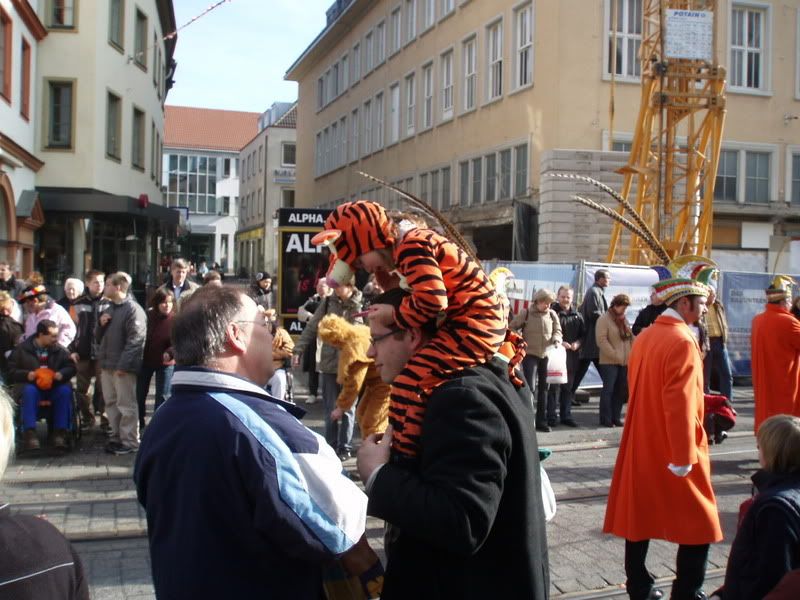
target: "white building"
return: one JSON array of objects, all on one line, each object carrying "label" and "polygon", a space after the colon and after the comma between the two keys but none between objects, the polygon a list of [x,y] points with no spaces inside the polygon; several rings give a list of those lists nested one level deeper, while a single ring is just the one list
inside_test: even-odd
[{"label": "white building", "polygon": [[173,106],[167,106],[163,155],[163,170],[162,183],[168,207],[178,208],[186,213],[188,231],[181,239],[177,253],[197,263],[205,259],[209,264],[218,263],[227,274],[234,271],[234,238],[237,228],[240,176],[239,151],[257,132],[260,113]]},{"label": "white building", "polygon": [[135,288],[156,282],[160,251],[174,232],[178,219],[177,212],[165,208],[159,184],[164,125],[163,104],[173,80],[175,37],[176,26],[172,0],[105,1],[43,0],[41,16],[49,35],[38,45],[38,71],[34,87],[38,105],[31,108],[35,124],[35,149],[45,164],[37,174],[36,184],[47,219],[40,232],[40,244],[37,265],[49,283],[57,284],[92,267],[107,271],[124,270],[133,275]]},{"label": "white building", "polygon": [[13,263],[25,275],[33,269],[34,231],[43,223],[43,214],[35,189],[35,178],[43,163],[35,143],[35,115],[38,104],[35,86],[38,45],[48,33],[31,3],[26,0],[0,0],[0,259]]}]

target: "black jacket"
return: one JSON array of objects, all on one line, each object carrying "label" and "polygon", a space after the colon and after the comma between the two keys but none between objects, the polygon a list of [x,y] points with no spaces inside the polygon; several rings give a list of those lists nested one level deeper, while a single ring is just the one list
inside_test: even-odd
[{"label": "black jacket", "polygon": [[24,331],[22,325],[9,316],[0,315],[0,373],[6,380],[8,372],[8,362],[6,356],[7,352],[14,349],[18,342]]},{"label": "black jacket", "polygon": [[642,330],[653,324],[657,317],[661,315],[666,310],[667,305],[663,303],[660,305],[649,304],[639,312],[632,327],[633,336],[638,336]]},{"label": "black jacket", "polygon": [[102,294],[94,298],[87,294],[83,294],[75,300],[73,305],[77,318],[76,335],[69,347],[70,353],[77,353],[81,360],[95,359],[97,355],[97,344],[95,340],[95,331],[100,313],[108,308],[109,302],[102,298]]},{"label": "black jacket", "polygon": [[562,331],[563,342],[572,343],[584,339],[586,331],[585,323],[580,313],[572,306],[565,312],[557,301],[551,305],[551,309],[555,311],[559,318]]},{"label": "black jacket", "polygon": [[5,291],[12,295],[12,297],[16,300],[26,287],[26,282],[18,280],[13,275],[6,281],[0,280],[0,291]]},{"label": "black jacket", "polygon": [[800,568],[800,472],[785,474],[773,474],[762,470],[755,473],[752,478],[758,492],[742,521],[732,545],[727,566],[723,591],[723,600],[751,600],[763,598],[780,580],[789,571]]},{"label": "black jacket", "polygon": [[[20,343],[12,352],[9,358],[9,378],[12,383],[28,383],[28,373],[42,367],[36,354],[35,335],[31,337]],[[61,383],[68,381],[76,374],[76,365],[70,358],[69,353],[62,345],[55,344],[48,349],[47,367],[62,374],[63,379]]]},{"label": "black jacket", "polygon": [[435,389],[428,401],[422,427],[419,460],[413,464],[391,462],[380,468],[369,490],[368,514],[388,521],[391,525],[386,548],[388,557],[382,596],[384,600],[419,598],[433,599],[458,598],[462,600],[496,598],[520,598],[542,600],[548,597],[549,573],[537,440],[532,425],[534,418],[527,399],[528,389],[516,390],[508,380],[507,365],[495,359],[485,365],[461,371],[455,377]]}]

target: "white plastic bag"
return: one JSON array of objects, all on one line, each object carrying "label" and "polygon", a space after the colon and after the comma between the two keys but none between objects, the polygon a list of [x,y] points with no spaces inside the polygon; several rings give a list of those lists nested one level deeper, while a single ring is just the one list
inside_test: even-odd
[{"label": "white plastic bag", "polygon": [[553,519],[556,513],[556,498],[550,482],[549,478],[544,469],[540,463],[541,488],[545,517],[548,522]]},{"label": "white plastic bag", "polygon": [[567,367],[567,360],[566,349],[560,344],[549,347],[547,351],[548,362],[547,365],[547,384],[565,384],[568,382]]}]

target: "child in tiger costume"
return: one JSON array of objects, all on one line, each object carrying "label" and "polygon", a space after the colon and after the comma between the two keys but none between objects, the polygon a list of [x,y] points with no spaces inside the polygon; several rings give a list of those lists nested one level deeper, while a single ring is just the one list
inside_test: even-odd
[{"label": "child in tiger costume", "polygon": [[417,328],[434,319],[439,323],[437,334],[409,362],[392,384],[388,419],[393,429],[392,449],[394,458],[416,459],[427,396],[453,372],[487,362],[504,346],[504,355],[510,360],[512,377],[517,385],[523,384],[512,369],[524,355],[518,338],[511,344],[503,344],[507,336],[507,322],[495,289],[480,265],[453,242],[405,216],[392,220],[378,203],[360,200],[339,205],[327,218],[324,231],[314,237],[311,243],[327,246],[331,251],[331,264],[327,278],[335,286],[337,282],[349,280],[356,268],[363,268],[374,275],[385,289],[399,285],[411,292],[397,311],[385,305],[371,307],[368,317],[397,330]]}]

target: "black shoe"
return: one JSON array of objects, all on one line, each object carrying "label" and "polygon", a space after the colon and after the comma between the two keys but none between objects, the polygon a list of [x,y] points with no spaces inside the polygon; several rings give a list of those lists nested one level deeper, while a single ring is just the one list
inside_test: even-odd
[{"label": "black shoe", "polygon": [[547,425],[541,424],[543,425],[537,425],[535,429],[540,432],[551,432],[551,427]]},{"label": "black shoe", "polygon": [[562,420],[561,420],[560,424],[570,427],[574,427],[572,428],[578,427],[578,425],[574,419],[570,418]]},{"label": "black shoe", "polygon": [[114,454],[118,449],[122,448],[122,447],[121,443],[114,441],[110,441],[106,444],[105,448],[105,452],[110,454]]},{"label": "black shoe", "polygon": [[624,420],[620,419],[613,421],[613,425],[617,427],[623,427],[624,425]]},{"label": "black shoe", "polygon": [[611,428],[615,427],[613,426],[615,425],[611,422],[601,421],[600,423],[600,427]]},{"label": "black shoe", "polygon": [[339,459],[343,462],[344,462],[352,458],[352,455],[350,451],[344,450],[345,451],[340,451],[338,454]]},{"label": "black shoe", "polygon": [[558,422],[557,420],[551,420],[547,422],[549,427],[553,428],[557,427],[559,423]]},{"label": "black shoe", "polygon": [[647,600],[659,600],[663,598],[663,592],[654,588],[651,591],[647,598]]},{"label": "black shoe", "polygon": [[118,455],[125,455],[135,453],[138,449],[126,446],[119,445],[112,452],[113,454]]}]

